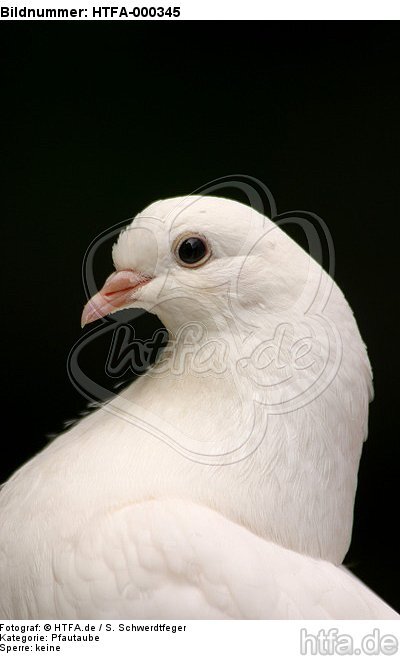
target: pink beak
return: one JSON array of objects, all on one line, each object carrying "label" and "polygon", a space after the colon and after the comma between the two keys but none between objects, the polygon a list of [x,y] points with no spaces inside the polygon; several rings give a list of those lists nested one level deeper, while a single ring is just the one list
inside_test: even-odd
[{"label": "pink beak", "polygon": [[152,280],[152,278],[134,270],[121,270],[110,275],[107,279],[102,289],[88,301],[83,310],[81,321],[82,328],[87,324],[125,307],[131,303],[135,297],[135,293],[138,289]]}]

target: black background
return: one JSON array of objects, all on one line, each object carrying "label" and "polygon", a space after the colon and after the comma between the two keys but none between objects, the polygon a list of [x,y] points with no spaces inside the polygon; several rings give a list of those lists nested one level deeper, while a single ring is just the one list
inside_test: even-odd
[{"label": "black background", "polygon": [[[399,464],[397,375],[398,367],[398,260],[397,227],[399,216],[399,121],[398,38],[394,24],[345,22],[227,23],[38,23],[3,23],[0,27],[2,55],[3,171],[2,250],[3,370],[1,480],[48,442],[45,435],[60,431],[64,420],[75,417],[86,403],[69,382],[66,370],[67,353],[80,335],[79,318],[85,298],[81,278],[81,262],[88,243],[102,230],[137,213],[155,199],[188,193],[215,177],[236,173],[250,174],[268,184],[281,211],[300,209],[314,211],[328,223],[336,248],[336,278],[354,310],[373,365],[376,396],[370,412],[370,432],[361,464],[353,541],[347,560],[356,574],[399,610],[398,468]],[[158,321],[141,317],[136,324],[139,335],[149,336]],[[105,369],[101,347],[88,358],[92,371]],[[99,283],[112,269],[108,253],[99,258]]]}]

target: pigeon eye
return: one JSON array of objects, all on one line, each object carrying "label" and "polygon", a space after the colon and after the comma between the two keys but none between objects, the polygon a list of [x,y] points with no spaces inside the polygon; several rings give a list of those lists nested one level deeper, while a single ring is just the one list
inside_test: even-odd
[{"label": "pigeon eye", "polygon": [[211,250],[205,238],[199,235],[183,235],[175,241],[174,249],[175,257],[180,265],[190,268],[194,268],[200,266],[206,262],[211,255]]}]

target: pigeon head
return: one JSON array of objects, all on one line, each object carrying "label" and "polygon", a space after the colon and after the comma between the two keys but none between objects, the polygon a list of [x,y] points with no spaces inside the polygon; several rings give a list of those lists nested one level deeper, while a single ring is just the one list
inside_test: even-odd
[{"label": "pigeon head", "polygon": [[[210,477],[199,493],[198,502],[215,504],[236,521],[242,521],[253,531],[284,546],[340,563],[349,545],[359,460],[367,429],[368,404],[372,389],[370,364],[352,312],[341,291],[320,265],[273,222],[253,209],[235,201],[213,197],[191,196],[158,201],[140,213],[119,237],[113,249],[115,271],[85,307],[82,318],[83,325],[124,308],[142,308],[157,315],[175,339],[170,339],[164,361],[161,357],[148,376],[140,378],[126,393],[129,407],[143,403],[147,423],[160,427],[160,436],[185,456],[184,461],[197,463],[197,470],[190,469],[190,481],[216,467],[220,475]],[[201,347],[190,360],[179,331],[195,324],[206,328],[197,341]],[[244,481],[248,489],[243,495],[238,480]],[[141,388],[151,390],[151,394],[141,394]],[[203,355],[210,355],[205,367]]]},{"label": "pigeon head", "polygon": [[253,325],[261,308],[275,316],[290,309],[292,313],[303,296],[310,273],[309,257],[271,221],[251,208],[235,201],[216,197],[191,196],[158,201],[140,213],[120,235],[113,249],[113,258],[116,271],[109,276],[103,287],[86,305],[82,317],[82,326],[124,308],[142,308],[157,315],[167,328],[174,331],[187,321],[200,321],[209,328],[233,316],[239,321]]}]

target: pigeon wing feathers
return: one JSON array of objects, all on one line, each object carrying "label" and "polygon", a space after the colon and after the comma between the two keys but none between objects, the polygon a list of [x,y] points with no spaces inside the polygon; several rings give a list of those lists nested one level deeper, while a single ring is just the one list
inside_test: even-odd
[{"label": "pigeon wing feathers", "polygon": [[171,499],[149,501],[127,506],[94,518],[74,539],[55,555],[53,563],[54,583],[54,607],[45,609],[48,616],[72,618],[205,619],[363,619],[395,619],[399,616],[365,586],[343,568],[293,552],[260,538],[211,509],[186,501]]}]

